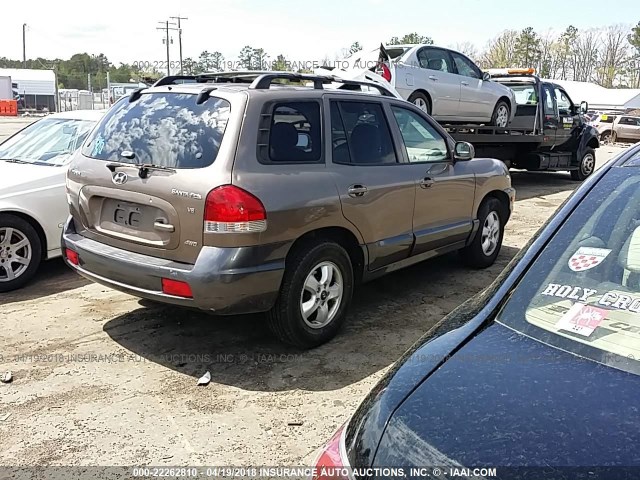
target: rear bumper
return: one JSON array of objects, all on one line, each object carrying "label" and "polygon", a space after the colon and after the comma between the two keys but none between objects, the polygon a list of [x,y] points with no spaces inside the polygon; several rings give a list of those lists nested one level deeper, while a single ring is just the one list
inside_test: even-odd
[{"label": "rear bumper", "polygon": [[[63,254],[68,266],[89,280],[132,295],[161,302],[211,311],[220,314],[237,314],[263,312],[268,310],[275,304],[284,272],[287,245],[281,244],[233,248],[203,247],[194,265],[148,256],[113,247],[77,234],[71,216],[65,224],[62,236],[62,252],[67,248],[79,253],[80,265],[72,265]],[[185,298],[162,293],[162,278],[187,282],[191,288],[194,298]]]}]

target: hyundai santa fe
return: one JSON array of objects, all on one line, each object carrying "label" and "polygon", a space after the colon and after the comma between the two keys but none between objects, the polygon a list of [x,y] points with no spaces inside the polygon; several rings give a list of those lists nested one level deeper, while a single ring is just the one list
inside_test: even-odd
[{"label": "hyundai santa fe", "polygon": [[[332,338],[342,324],[356,283],[456,249],[471,267],[491,266],[499,252],[505,225],[511,213],[515,193],[506,166],[495,159],[473,159],[473,146],[454,140],[424,112],[376,84],[382,95],[362,91],[361,82],[272,72],[268,74],[213,74],[196,77],[166,77],[154,87],[137,91],[116,104],[94,130],[68,170],[67,189],[71,215],[62,233],[66,263],[89,279],[139,297],[225,314],[267,312],[270,329],[282,340],[301,347],[314,347]],[[348,89],[328,88],[338,82]]]}]

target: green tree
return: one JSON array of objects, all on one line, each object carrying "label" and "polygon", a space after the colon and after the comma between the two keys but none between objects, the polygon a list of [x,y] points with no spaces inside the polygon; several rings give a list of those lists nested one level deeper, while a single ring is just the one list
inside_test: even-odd
[{"label": "green tree", "polygon": [[273,70],[278,71],[290,71],[290,63],[289,63],[284,55],[280,54],[281,55],[278,55],[273,65]]},{"label": "green tree", "polygon": [[628,35],[627,39],[634,51],[633,52],[629,64],[630,72],[632,76],[631,87],[634,88],[640,88],[640,21],[631,31],[631,34]]},{"label": "green tree", "polygon": [[238,60],[239,58],[239,63],[244,69],[249,70],[253,70],[255,50],[251,46],[247,46],[243,47],[239,55]]},{"label": "green tree", "polygon": [[422,36],[415,32],[399,37],[395,36],[390,39],[388,43],[389,45],[412,44],[420,44],[431,45],[434,43],[432,38],[428,36]]},{"label": "green tree", "polygon": [[212,53],[205,50],[200,54],[198,62],[198,68],[200,72],[218,72],[224,70],[224,56],[220,52],[216,51]]},{"label": "green tree", "polygon": [[519,64],[517,65],[526,68],[535,67],[539,62],[541,53],[540,44],[540,39],[532,27],[527,27],[521,31],[516,39],[514,47],[514,60]]},{"label": "green tree", "polygon": [[249,69],[254,70],[268,70],[268,59],[269,57],[266,52],[262,48],[258,48],[253,50],[252,68]]}]

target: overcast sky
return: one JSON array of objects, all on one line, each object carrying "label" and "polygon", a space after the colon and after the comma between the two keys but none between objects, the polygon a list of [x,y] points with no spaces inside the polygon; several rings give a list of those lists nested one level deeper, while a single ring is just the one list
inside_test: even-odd
[{"label": "overcast sky", "polygon": [[[366,46],[373,46],[395,35],[400,36],[414,31],[432,37],[438,45],[449,46],[464,42],[472,42],[481,50],[491,38],[506,29],[520,29],[530,26],[541,32],[551,29],[562,30],[571,23],[581,29],[620,23],[631,25],[640,21],[640,0],[619,0],[608,2],[600,0],[533,0],[525,2],[498,0],[405,0],[400,2],[387,0],[329,0],[317,1],[265,0],[156,0],[149,2],[130,0],[111,0],[100,2],[69,0],[62,2],[47,0],[20,0],[3,19],[3,26],[0,30],[0,55],[15,59],[22,59],[22,22],[27,24],[27,57],[66,58],[77,52],[105,53],[112,63],[142,61],[161,61],[167,59],[161,33],[157,30],[158,22],[177,15],[189,18],[183,24],[184,57],[197,57],[202,50],[221,51],[227,59],[235,58],[242,46],[263,47],[272,59],[282,53],[291,60],[320,61],[326,56],[332,59],[355,40]],[[171,50],[171,60],[178,60],[177,35]]]}]

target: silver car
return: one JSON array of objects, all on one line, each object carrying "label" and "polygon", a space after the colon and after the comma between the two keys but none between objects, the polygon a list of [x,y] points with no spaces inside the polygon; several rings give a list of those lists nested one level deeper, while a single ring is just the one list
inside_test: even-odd
[{"label": "silver car", "polygon": [[386,83],[395,89],[402,98],[411,102],[440,122],[463,122],[491,124],[500,127],[507,127],[515,115],[516,109],[515,95],[510,88],[490,80],[490,75],[482,70],[471,60],[461,53],[445,48],[428,45],[400,45],[382,46],[373,50],[361,51],[342,61],[336,62],[336,67],[322,68],[336,75],[344,75],[354,78],[353,71],[366,72],[368,80],[374,74],[381,83]]}]

